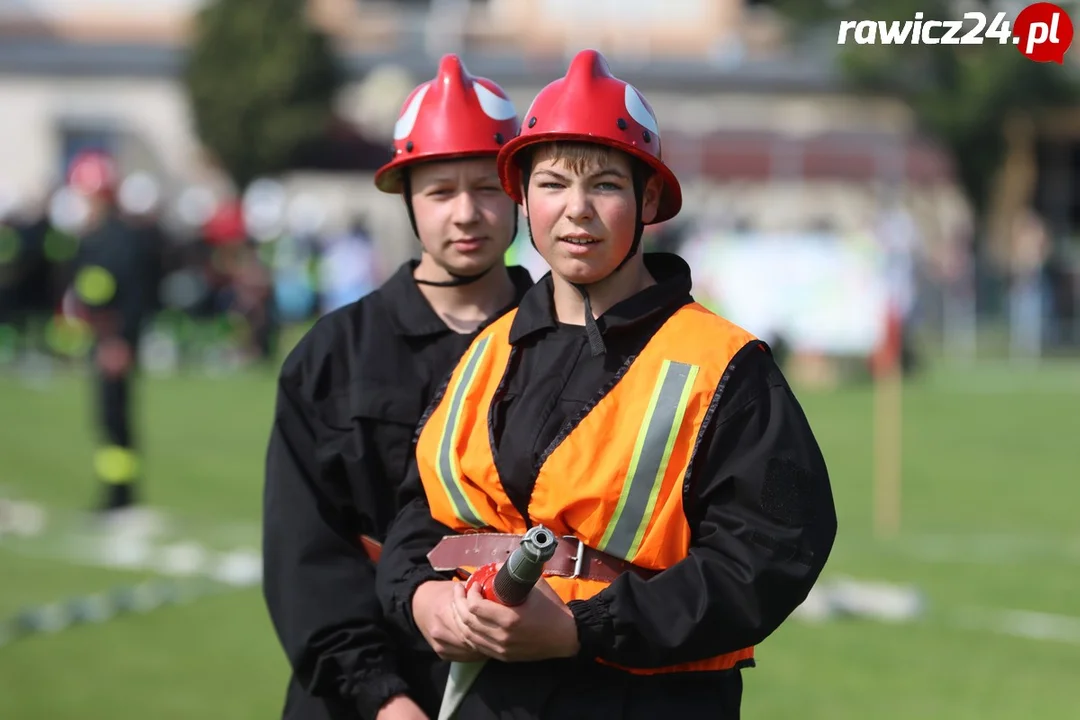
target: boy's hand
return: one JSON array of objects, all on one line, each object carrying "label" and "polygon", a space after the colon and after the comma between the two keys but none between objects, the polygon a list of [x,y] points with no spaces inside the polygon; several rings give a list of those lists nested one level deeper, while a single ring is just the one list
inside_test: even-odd
[{"label": "boy's hand", "polygon": [[575,656],[580,648],[576,623],[570,609],[542,577],[532,590],[524,603],[515,607],[509,607],[484,599],[478,587],[472,587],[467,594],[461,584],[455,583],[452,589],[452,611],[458,634],[463,642],[492,658],[508,662],[531,661]]}]

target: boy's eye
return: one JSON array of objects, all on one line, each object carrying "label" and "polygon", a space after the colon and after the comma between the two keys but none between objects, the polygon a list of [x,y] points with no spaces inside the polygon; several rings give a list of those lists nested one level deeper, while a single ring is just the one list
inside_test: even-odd
[{"label": "boy's eye", "polygon": [[598,188],[606,190],[619,190],[622,188],[618,184],[611,182],[602,182],[597,185]]},{"label": "boy's eye", "polygon": [[553,181],[544,181],[539,184],[539,187],[547,189],[548,188],[558,188],[563,186],[561,184]]}]

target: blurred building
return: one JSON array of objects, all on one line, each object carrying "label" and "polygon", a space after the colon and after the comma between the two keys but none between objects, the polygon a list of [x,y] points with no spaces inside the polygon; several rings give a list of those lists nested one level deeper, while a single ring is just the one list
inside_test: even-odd
[{"label": "blurred building", "polygon": [[[352,80],[340,97],[340,115],[362,138],[368,154],[358,153],[355,167],[334,167],[332,172],[307,172],[286,180],[290,188],[316,190],[330,206],[329,223],[344,229],[356,205],[367,211],[375,235],[408,231],[396,204],[372,190],[371,168],[383,159],[369,150],[383,147],[406,91],[431,73],[442,52],[460,52],[473,72],[499,80],[523,113],[537,90],[564,71],[569,56],[586,45],[605,51],[618,72],[646,92],[662,120],[668,159],[686,182],[688,214],[761,230],[827,226],[842,230],[866,228],[883,197],[900,190],[919,218],[929,241],[952,234],[965,213],[946,154],[917,133],[911,111],[897,98],[846,93],[833,66],[834,36],[800,47],[787,42],[783,21],[764,4],[735,0],[406,0],[310,0],[312,20],[333,33]],[[0,151],[1,182],[44,193],[73,154],[87,145],[112,148],[128,168],[155,172],[170,185],[222,182],[200,151],[179,75],[192,15],[203,0],[0,0]],[[1054,126],[1058,159],[1048,170],[1080,187],[1076,159],[1080,126],[1060,120]],[[1062,194],[1060,183],[1049,185],[1043,197],[1057,223],[1080,228],[1078,194]]]}]

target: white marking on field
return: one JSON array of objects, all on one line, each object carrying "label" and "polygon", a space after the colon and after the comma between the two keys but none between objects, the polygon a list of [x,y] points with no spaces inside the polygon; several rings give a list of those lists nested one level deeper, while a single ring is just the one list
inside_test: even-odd
[{"label": "white marking on field", "polygon": [[[120,513],[104,522],[69,512],[50,511],[32,503],[6,501],[0,508],[0,548],[23,556],[53,559],[81,566],[131,571],[149,571],[161,575],[180,577],[204,576],[237,587],[257,586],[261,581],[261,554],[251,547],[259,534],[257,526],[195,524],[199,533],[178,533],[173,526],[177,523],[159,510],[137,508]],[[210,548],[205,541],[213,537],[219,546],[227,544],[229,549],[221,551]],[[46,529],[44,517],[51,521]]]},{"label": "white marking on field", "polygon": [[991,608],[972,606],[960,609],[947,609],[942,616],[928,611],[929,605],[926,596],[916,587],[909,585],[839,578],[817,582],[804,603],[797,608],[791,617],[813,624],[857,618],[891,625],[918,622],[944,622],[948,627],[985,632],[1034,640],[1080,645],[1080,617],[1026,610]]},{"label": "white marking on field", "polygon": [[847,578],[836,578],[816,584],[804,603],[793,614],[809,622],[819,622],[840,618],[864,618],[892,624],[910,622],[924,616],[927,604],[924,594],[912,585],[901,585],[877,581],[864,581]]},{"label": "white marking on field", "polygon": [[956,614],[953,621],[957,625],[968,629],[985,630],[1000,634],[1029,639],[1080,645],[1080,617],[1024,610],[1005,610],[972,607]]},{"label": "white marking on field", "polygon": [[6,534],[23,538],[30,538],[39,536],[46,530],[49,518],[45,508],[32,502],[12,500],[0,498],[0,537]]},{"label": "white marking on field", "polygon": [[927,534],[903,536],[895,540],[882,543],[862,543],[845,546],[841,551],[862,554],[888,554],[930,563],[1001,566],[1043,561],[1080,566],[1080,536],[1006,533],[978,533],[969,535],[959,534]]}]

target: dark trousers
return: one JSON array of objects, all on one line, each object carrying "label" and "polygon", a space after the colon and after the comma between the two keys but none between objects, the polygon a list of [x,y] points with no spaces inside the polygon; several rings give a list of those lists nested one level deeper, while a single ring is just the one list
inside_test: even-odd
[{"label": "dark trousers", "polygon": [[125,507],[134,504],[136,485],[140,472],[131,429],[131,396],[134,373],[129,372],[117,377],[109,377],[98,371],[94,378],[96,400],[95,421],[99,438],[99,448],[95,456],[95,472],[101,486],[101,507],[107,510]]},{"label": "dark trousers", "polygon": [[456,716],[457,720],[632,720],[679,720],[686,718],[739,719],[743,684],[740,670],[639,676],[589,662],[569,661],[548,661],[535,663],[507,663],[489,662],[462,703]]},{"label": "dark trousers", "polygon": [[99,374],[97,378],[97,384],[99,400],[99,421],[103,440],[108,444],[131,449],[133,445],[130,426],[130,404],[131,376],[129,372],[117,378],[109,378]]}]

